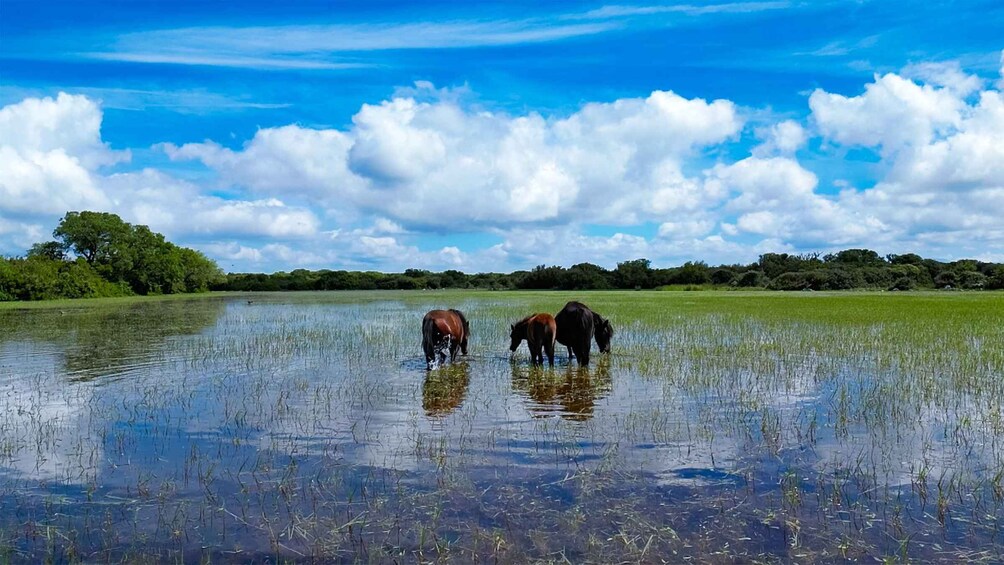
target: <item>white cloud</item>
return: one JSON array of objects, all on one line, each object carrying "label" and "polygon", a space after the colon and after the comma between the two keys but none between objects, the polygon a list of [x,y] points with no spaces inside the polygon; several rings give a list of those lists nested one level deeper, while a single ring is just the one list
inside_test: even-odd
[{"label": "white cloud", "polygon": [[757,136],[764,140],[761,145],[753,149],[753,155],[758,156],[770,156],[775,154],[784,155],[791,155],[804,146],[808,138],[808,133],[799,123],[793,120],[785,120],[757,130]]},{"label": "white cloud", "polygon": [[5,106],[0,111],[0,212],[31,216],[64,212],[73,209],[108,206],[108,199],[91,178],[90,170],[129,158],[129,152],[112,152],[100,138],[101,113],[98,106],[84,96],[73,96],[61,93],[57,98],[29,98],[19,103]]},{"label": "white cloud", "polygon": [[[308,237],[317,233],[321,223],[309,209],[287,205],[275,197],[252,200],[228,200],[204,194],[204,188],[153,169],[104,175],[101,167],[128,158],[129,153],[111,151],[100,135],[102,113],[97,105],[85,97],[60,94],[57,98],[29,99],[0,109],[0,226],[0,250],[13,254],[21,253],[34,242],[43,241],[58,219],[68,211],[87,209],[118,213],[127,221],[145,225],[173,237],[230,236],[263,237],[284,239]],[[298,170],[310,170],[308,160]],[[45,231],[39,228],[39,221],[47,224]],[[20,230],[5,228],[20,225]]]},{"label": "white cloud", "polygon": [[789,8],[792,3],[784,1],[776,1],[772,2],[735,2],[704,5],[682,4],[655,6],[608,5],[585,13],[580,17],[597,19],[641,16],[648,16],[660,14],[682,14],[692,16],[697,16],[710,14],[749,13]]},{"label": "white cloud", "polygon": [[1004,49],[1001,50],[1000,57],[1000,67],[999,72],[1000,78],[996,83],[998,91],[1004,91]]},{"label": "white cloud", "polygon": [[[577,220],[631,222],[654,219],[671,210],[696,207],[709,199],[702,186],[683,177],[680,162],[707,148],[738,136],[743,122],[732,102],[683,98],[671,92],[656,91],[648,97],[589,104],[566,118],[549,120],[536,114],[515,117],[465,108],[451,98],[422,103],[409,96],[362,107],[349,130],[310,130],[296,126],[261,131],[240,151],[228,150],[212,142],[163,147],[173,159],[198,159],[220,173],[221,180],[260,192],[278,191],[299,194],[328,209],[345,207],[346,202],[406,225],[458,229],[474,221],[480,226]],[[422,91],[436,93],[430,85]]]},{"label": "white cloud", "polygon": [[[420,116],[418,104],[412,98],[397,98],[376,106],[365,104],[354,117],[354,142],[349,152],[349,167],[360,175],[381,181],[402,182],[416,179],[426,174],[447,156],[445,142],[439,130],[444,124],[433,121],[424,111]],[[452,108],[437,108],[435,114],[451,113]]]},{"label": "white cloud", "polygon": [[338,130],[315,130],[291,125],[259,130],[251,141],[245,144],[243,151],[233,151],[213,142],[186,144],[180,147],[170,144],[160,145],[172,160],[198,159],[221,174],[223,182],[245,187],[261,194],[302,194],[322,201],[355,190],[361,182],[347,167],[347,157],[352,140]]},{"label": "white cloud", "polygon": [[[0,132],[0,249],[19,254],[34,240],[41,240],[66,210],[87,208],[117,212],[127,221],[146,224],[175,241],[193,243],[236,270],[316,268],[511,270],[541,264],[596,263],[611,267],[624,260],[645,256],[662,266],[693,259],[730,262],[751,259],[761,252],[866,246],[882,252],[914,251],[937,257],[988,256],[1004,243],[1004,101],[1000,92],[967,75],[955,63],[917,64],[898,74],[877,75],[858,95],[846,96],[817,90],[809,97],[810,118],[767,123],[746,138],[749,155],[736,161],[734,141],[742,136],[744,114],[729,100],[688,99],[667,91],[584,106],[565,116],[509,115],[469,106],[457,92],[421,82],[384,102],[363,105],[346,129],[315,129],[294,125],[260,130],[238,150],[212,142],[159,145],[173,161],[199,160],[216,175],[189,182],[154,168],[110,174],[102,168],[129,155],[111,150],[101,137],[101,108],[85,97],[62,95],[53,99],[30,99],[0,110],[4,123],[22,133]],[[874,149],[878,159],[869,178],[849,173],[842,180],[826,175],[840,166],[847,147]],[[465,232],[489,233],[502,242],[480,249],[460,243]],[[608,236],[586,235],[590,224],[633,227]],[[429,249],[424,233],[429,230],[458,238]],[[811,134],[823,142],[806,144]]]},{"label": "white cloud", "polygon": [[[901,87],[929,103],[920,105],[904,102],[906,108],[915,110],[914,116],[903,119],[916,135],[899,143],[900,151],[884,155],[885,176],[872,186],[860,192],[849,190],[842,192],[838,203],[841,211],[871,220],[858,225],[859,241],[872,245],[879,243],[902,250],[907,249],[943,256],[985,255],[987,246],[1000,246],[1004,241],[999,218],[1004,217],[1004,99],[999,91],[984,90],[969,104],[969,87],[943,87],[937,90],[928,85],[919,85],[900,77],[890,80],[888,75],[868,86],[862,98],[879,89],[878,83],[897,82]],[[929,72],[927,78],[942,83],[957,81],[962,74],[953,72],[954,64],[935,68],[947,72],[955,78],[933,77]],[[858,141],[839,128],[832,131],[833,141],[852,144]],[[889,116],[872,115],[861,117],[883,124],[890,120]],[[894,117],[902,114],[903,108],[889,111]]]},{"label": "white cloud", "polygon": [[128,151],[119,152],[113,151],[101,140],[100,128],[103,114],[97,104],[84,96],[61,93],[55,98],[27,98],[21,102],[3,107],[0,111],[0,146],[13,147],[21,154],[59,152],[77,160],[82,167],[89,169],[128,160],[130,156]]},{"label": "white cloud", "polygon": [[876,75],[874,82],[866,85],[864,94],[851,97],[829,93],[819,89],[813,92],[809,100],[813,118],[824,136],[840,144],[870,147],[880,146],[886,156],[904,147],[926,144],[936,135],[949,131],[961,121],[965,103],[953,90],[927,85],[922,85],[901,76],[891,73],[880,77]]},{"label": "white cloud", "polygon": [[966,74],[961,68],[957,60],[947,62],[929,62],[914,64],[903,69],[901,75],[906,78],[917,79],[929,85],[945,88],[957,96],[963,98],[979,90],[984,83],[978,76]]},{"label": "white cloud", "polygon": [[282,25],[251,27],[212,26],[154,30],[122,34],[110,40],[99,37],[109,48],[81,54],[90,58],[145,63],[239,67],[266,69],[340,69],[366,66],[354,60],[344,60],[344,53],[397,49],[456,48],[540,43],[605,32],[618,27],[608,22],[557,23],[545,20],[526,19],[520,20],[431,22],[425,23],[387,24]]},{"label": "white cloud", "polygon": [[703,236],[711,232],[715,225],[715,221],[708,219],[688,219],[680,221],[667,222],[661,223],[658,229],[658,235],[662,238],[673,239],[698,237]]}]

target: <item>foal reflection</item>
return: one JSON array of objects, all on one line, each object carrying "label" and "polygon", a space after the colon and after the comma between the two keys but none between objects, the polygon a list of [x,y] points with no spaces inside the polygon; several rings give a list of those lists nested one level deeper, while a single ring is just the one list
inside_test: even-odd
[{"label": "foal reflection", "polygon": [[585,421],[592,418],[596,402],[608,395],[612,389],[612,383],[609,371],[609,358],[603,357],[596,365],[588,367],[568,365],[562,370],[554,370],[512,363],[512,389],[526,397],[528,409],[534,417],[546,417],[558,415],[566,419],[577,421]]},{"label": "foal reflection", "polygon": [[422,405],[428,417],[446,417],[461,405],[466,395],[470,381],[469,365],[465,362],[455,364],[445,365],[436,370],[427,373],[423,382],[422,391]]}]

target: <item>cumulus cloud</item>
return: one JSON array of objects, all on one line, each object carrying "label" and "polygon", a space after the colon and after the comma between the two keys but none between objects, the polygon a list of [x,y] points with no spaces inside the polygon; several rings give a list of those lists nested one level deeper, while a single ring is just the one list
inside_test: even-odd
[{"label": "cumulus cloud", "polygon": [[[945,258],[969,255],[987,258],[1004,240],[1004,100],[1000,91],[952,63],[923,63],[875,78],[856,93],[812,92],[806,119],[769,122],[744,133],[745,112],[728,100],[688,99],[667,90],[643,97],[588,103],[568,115],[506,114],[469,105],[457,93],[420,82],[382,102],[363,105],[345,129],[316,129],[293,125],[262,129],[236,150],[214,142],[158,145],[174,162],[198,160],[213,174],[186,181],[163,169],[105,168],[128,158],[128,152],[115,152],[101,139],[101,107],[82,96],[29,99],[0,111],[0,249],[22,251],[29,233],[42,236],[67,209],[110,210],[185,243],[191,241],[234,270],[317,268],[512,270],[536,265],[590,262],[613,267],[617,262],[642,256],[664,265],[695,259],[731,262],[752,259],[764,251],[825,250],[863,245],[884,252],[914,251]],[[848,148],[873,152],[878,162],[868,175],[832,178]],[[465,232],[490,233],[497,243],[477,248],[462,243]],[[429,230],[457,238],[431,250],[423,238]],[[612,226],[615,235],[588,235],[592,224]]]},{"label": "cumulus cloud", "polygon": [[0,109],[0,146],[16,148],[21,153],[45,153],[58,152],[74,158],[83,167],[89,169],[130,159],[129,151],[113,151],[101,139],[100,128],[103,114],[97,104],[85,96],[61,93],[55,98],[28,98],[19,103],[13,104]]},{"label": "cumulus cloud", "polygon": [[896,74],[876,75],[874,82],[866,85],[864,94],[850,97],[831,93],[818,89],[811,94],[809,102],[813,117],[821,133],[826,137],[838,143],[851,146],[880,147],[886,155],[908,146],[927,144],[937,135],[947,132],[959,123],[966,105],[958,93],[948,88],[929,84],[920,84]]},{"label": "cumulus cloud", "polygon": [[[922,85],[899,76],[887,75],[866,86],[864,94],[849,98],[820,95],[813,107],[813,115],[830,141],[842,144],[879,144],[899,147],[897,152],[884,154],[885,175],[873,185],[860,191],[845,190],[838,201],[841,211],[871,218],[872,222],[861,226],[860,242],[878,242],[902,249],[910,245],[918,251],[927,249],[957,257],[963,254],[986,256],[988,247],[1000,246],[1004,234],[998,218],[1004,217],[1004,101],[1000,91],[984,90],[971,101],[973,86],[983,83],[967,80],[954,65],[941,65],[913,75],[933,81]],[[914,135],[904,138],[903,133],[881,134],[875,128],[866,134],[861,127],[866,121],[893,126],[890,116],[902,118],[904,131],[913,131]],[[837,107],[857,107],[864,113],[853,119],[840,118],[827,103],[837,99]],[[904,106],[898,110],[875,102],[880,99],[891,104],[889,84],[904,95],[897,100]]]},{"label": "cumulus cloud", "polygon": [[176,160],[197,159],[218,172],[225,183],[242,186],[260,194],[279,195],[303,194],[323,201],[351,191],[361,182],[349,169],[347,157],[352,141],[344,134],[336,130],[317,130],[292,125],[259,130],[251,141],[245,144],[242,151],[233,151],[213,142],[186,144],[180,147],[168,143],[160,146],[170,158]]},{"label": "cumulus cloud", "polygon": [[[559,223],[570,219],[636,221],[653,217],[644,204],[653,203],[656,214],[675,207],[668,202],[695,188],[681,183],[680,163],[703,149],[733,139],[744,124],[733,102],[687,99],[671,92],[656,91],[646,98],[621,99],[610,103],[590,103],[566,118],[548,119],[537,114],[512,116],[463,107],[453,96],[422,103],[413,97],[397,97],[379,104],[362,106],[348,130],[310,130],[296,126],[260,131],[240,152],[231,151],[211,142],[164,147],[172,159],[197,159],[218,172],[223,180],[258,190],[296,191],[324,207],[348,201],[361,209],[376,212],[407,225],[457,228],[473,221],[480,227],[513,223]],[[431,84],[419,90],[436,94]]]},{"label": "cumulus cloud", "polygon": [[101,113],[97,105],[85,97],[60,94],[57,98],[29,99],[0,109],[0,197],[3,203],[0,212],[27,215],[51,214],[84,207],[101,207],[109,205],[106,196],[92,180],[90,170],[128,159],[128,152],[116,152],[109,149],[100,136]]},{"label": "cumulus cloud", "polygon": [[[289,239],[308,237],[318,231],[320,223],[313,212],[305,208],[287,205],[275,197],[246,200],[228,200],[206,194],[205,188],[154,169],[109,174],[104,171],[105,166],[128,160],[129,151],[112,151],[101,138],[102,111],[98,105],[86,97],[61,94],[55,98],[29,99],[0,109],[0,241],[0,249],[13,254],[21,253],[34,242],[42,241],[66,211],[88,209],[119,213],[126,221],[148,225],[153,229],[173,236],[201,238],[238,236]],[[43,231],[39,223],[48,225]]]},{"label": "cumulus cloud", "polygon": [[764,141],[753,149],[753,155],[758,156],[770,156],[775,154],[784,155],[791,155],[804,146],[808,138],[808,134],[801,124],[793,120],[786,120],[758,129],[756,134]]}]

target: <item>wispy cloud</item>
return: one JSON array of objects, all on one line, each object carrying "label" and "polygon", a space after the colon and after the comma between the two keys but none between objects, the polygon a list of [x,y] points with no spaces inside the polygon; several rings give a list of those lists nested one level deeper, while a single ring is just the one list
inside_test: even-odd
[{"label": "wispy cloud", "polygon": [[243,97],[235,97],[204,90],[157,90],[93,87],[70,85],[61,85],[43,89],[0,86],[0,100],[19,100],[30,97],[44,97],[54,91],[65,91],[84,95],[93,100],[100,102],[100,106],[105,109],[140,111],[154,109],[168,110],[184,114],[207,114],[221,111],[268,110],[290,107],[289,103],[279,103],[265,102]]},{"label": "wispy cloud", "polygon": [[766,2],[735,2],[703,5],[683,4],[647,6],[613,5],[604,6],[577,16],[583,19],[601,19],[666,14],[681,14],[695,16],[710,14],[737,13],[750,13],[787,8],[791,6],[791,2],[785,1],[770,1]]},{"label": "wispy cloud", "polygon": [[241,67],[264,69],[344,69],[368,66],[357,61],[346,61],[337,54],[376,51],[418,49],[447,49],[540,43],[596,34],[618,28],[614,22],[557,23],[535,20],[465,21],[434,23],[332,25],[298,25],[243,27],[196,27],[136,32],[117,36],[109,50],[82,52],[85,57],[107,60],[169,64]]},{"label": "wispy cloud", "polygon": [[176,64],[196,66],[215,66],[269,70],[336,70],[370,67],[374,65],[358,63],[343,63],[331,62],[318,59],[298,59],[290,57],[242,56],[237,54],[225,55],[216,55],[209,53],[181,53],[136,51],[138,52],[87,52],[78,54],[86,58],[115,61],[158,64]]}]

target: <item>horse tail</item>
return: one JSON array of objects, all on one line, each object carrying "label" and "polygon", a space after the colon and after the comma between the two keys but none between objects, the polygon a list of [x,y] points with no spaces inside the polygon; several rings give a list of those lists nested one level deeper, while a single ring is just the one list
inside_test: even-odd
[{"label": "horse tail", "polygon": [[468,339],[470,335],[470,326],[468,320],[462,312],[456,309],[450,309],[449,311],[455,314],[460,319],[462,326],[463,334],[460,339],[460,345],[462,354],[467,356],[468,350]]},{"label": "horse tail", "polygon": [[434,357],[434,350],[438,341],[437,337],[438,331],[435,319],[430,316],[426,316],[423,320],[422,325],[422,334],[423,338],[422,342],[424,351],[428,360]]}]

